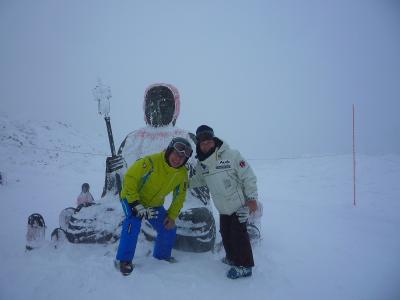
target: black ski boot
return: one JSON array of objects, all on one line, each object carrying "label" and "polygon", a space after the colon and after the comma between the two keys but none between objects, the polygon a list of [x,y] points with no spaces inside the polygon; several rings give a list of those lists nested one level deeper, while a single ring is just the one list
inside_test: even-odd
[{"label": "black ski boot", "polygon": [[170,263],[176,263],[179,261],[177,260],[173,257],[171,255],[171,257],[163,259],[161,260],[164,260]]},{"label": "black ski boot", "polygon": [[122,261],[118,264],[120,264],[120,272],[125,276],[126,276],[130,275],[133,270],[134,266],[133,266],[132,262],[126,262]]},{"label": "black ski boot", "polygon": [[227,273],[227,277],[231,279],[237,279],[243,277],[248,277],[252,275],[252,269],[251,267],[235,266],[234,266],[230,268],[230,269]]}]

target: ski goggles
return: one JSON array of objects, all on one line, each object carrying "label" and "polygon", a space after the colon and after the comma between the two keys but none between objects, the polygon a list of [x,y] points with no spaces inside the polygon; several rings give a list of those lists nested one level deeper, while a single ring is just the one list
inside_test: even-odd
[{"label": "ski goggles", "polygon": [[177,152],[179,156],[185,156],[186,158],[190,158],[192,154],[193,151],[192,148],[183,143],[179,142],[175,142],[173,145],[173,149]]}]

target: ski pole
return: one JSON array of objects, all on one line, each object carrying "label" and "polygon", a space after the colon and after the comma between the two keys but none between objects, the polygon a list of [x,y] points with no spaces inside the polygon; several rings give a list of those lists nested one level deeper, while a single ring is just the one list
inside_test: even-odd
[{"label": "ski pole", "polygon": [[113,136],[111,125],[110,118],[111,117],[107,116],[103,119],[105,119],[107,130],[109,141],[112,157],[116,157],[116,153],[115,148]]},{"label": "ski pole", "polygon": [[[112,131],[110,117],[110,100],[112,96],[110,87],[103,85],[99,78],[97,84],[93,91],[93,95],[96,101],[98,101],[98,112],[100,115],[104,115],[104,117],[106,124],[108,136],[111,152],[113,158],[117,157],[115,149],[115,146]],[[115,175],[116,180],[117,192],[119,194],[122,188],[121,180],[120,176],[117,172]],[[104,193],[106,191],[103,191],[103,195]]]},{"label": "ski pole", "polygon": [[[111,117],[107,116],[103,119],[105,119],[107,130],[110,147],[111,151],[112,157],[116,157],[117,156],[116,154],[114,142],[111,125],[110,118]],[[120,193],[122,189],[122,185],[120,175],[121,174],[117,173],[115,174],[117,190],[118,195]]]}]

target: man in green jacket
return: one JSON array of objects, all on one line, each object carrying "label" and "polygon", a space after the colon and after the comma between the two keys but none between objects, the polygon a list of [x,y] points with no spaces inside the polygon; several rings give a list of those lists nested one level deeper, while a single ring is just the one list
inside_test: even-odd
[{"label": "man in green jacket", "polygon": [[[132,272],[133,268],[132,260],[135,252],[138,236],[140,232],[141,224],[143,218],[148,220],[157,232],[157,236],[154,247],[153,256],[158,259],[170,261],[172,248],[174,244],[176,236],[175,220],[179,214],[185,198],[188,184],[188,173],[185,164],[193,152],[190,144],[185,138],[177,137],[172,139],[165,151],[144,157],[138,160],[130,167],[125,175],[123,187],[121,193],[121,203],[126,216],[122,228],[120,242],[116,258],[119,262],[120,270],[123,275],[128,275]],[[167,211],[163,206],[166,196],[173,191],[173,196],[172,203]]]}]

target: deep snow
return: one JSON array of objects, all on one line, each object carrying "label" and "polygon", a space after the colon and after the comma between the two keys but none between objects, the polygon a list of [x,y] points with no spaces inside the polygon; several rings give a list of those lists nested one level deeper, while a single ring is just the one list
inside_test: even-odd
[{"label": "deep snow", "polygon": [[0,256],[3,264],[0,270],[0,299],[130,299],[242,299],[248,297],[255,299],[372,299],[392,300],[400,299],[400,213],[400,155],[367,156],[359,155],[357,159],[357,206],[353,207],[352,155],[310,157],[287,159],[263,159],[250,161],[258,177],[260,200],[264,203],[263,240],[253,247],[256,265],[251,278],[233,281],[224,277],[228,267],[219,262],[224,252],[199,254],[176,251],[172,252],[180,263],[174,264],[157,261],[145,254],[152,245],[141,237],[134,260],[137,266],[131,276],[123,277],[114,269],[113,262],[117,245],[85,245],[65,244],[56,250],[51,243],[38,250],[25,252],[26,221],[30,213],[37,212],[43,215],[47,224],[46,236],[49,241],[51,231],[58,226],[58,214],[64,207],[74,206],[82,182],[89,182],[94,199],[99,201],[104,179],[105,157],[108,147],[105,135],[86,133],[61,122],[22,122],[0,117],[0,172],[6,175],[6,183],[0,186],[0,221]]}]

